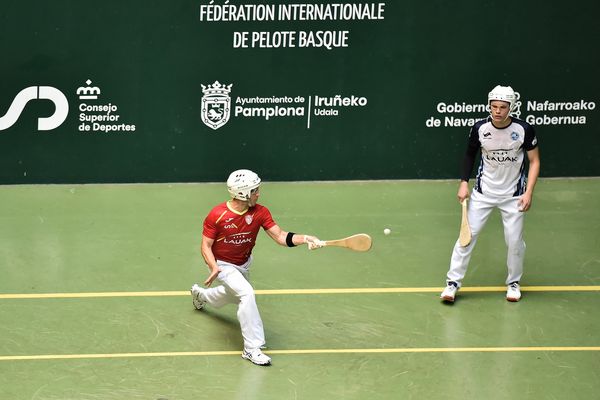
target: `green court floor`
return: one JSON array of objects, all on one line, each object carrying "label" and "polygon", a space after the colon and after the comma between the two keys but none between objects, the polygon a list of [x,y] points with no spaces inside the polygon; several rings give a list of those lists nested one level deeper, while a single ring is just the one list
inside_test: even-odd
[{"label": "green court floor", "polygon": [[[499,214],[495,213],[479,240],[463,289],[452,307],[438,301],[460,220],[460,207],[455,198],[457,182],[435,181],[264,183],[260,202],[269,207],[281,228],[329,239],[365,231],[373,237],[374,245],[369,253],[354,253],[337,247],[311,251],[277,246],[264,233],[260,233],[251,274],[266,332],[272,367],[258,367],[240,358],[241,339],[234,306],[195,312],[188,293],[189,287],[207,276],[199,250],[203,219],[211,206],[228,198],[224,184],[80,185],[6,186],[0,189],[0,399],[96,399],[278,399],[599,399],[600,377],[600,178],[540,180],[526,223],[527,252],[522,301],[514,304],[504,300],[505,248]],[[388,237],[382,233],[386,226],[393,231]]]}]

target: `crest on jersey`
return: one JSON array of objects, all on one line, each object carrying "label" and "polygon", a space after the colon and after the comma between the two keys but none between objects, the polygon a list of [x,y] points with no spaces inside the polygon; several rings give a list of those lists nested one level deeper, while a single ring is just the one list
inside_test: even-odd
[{"label": "crest on jersey", "polygon": [[516,132],[512,132],[511,135],[512,140],[515,141],[519,139],[519,134]]},{"label": "crest on jersey", "polygon": [[220,82],[216,81],[212,84],[207,85],[209,86],[202,85],[202,91],[204,94],[202,98],[201,114],[202,122],[209,127],[215,130],[226,124],[229,120],[230,116],[230,110],[231,100],[229,94],[231,91],[232,84],[226,85],[222,85]]},{"label": "crest on jersey", "polygon": [[250,225],[251,224],[253,220],[253,216],[251,215],[247,215],[245,216],[245,220],[247,224],[248,225]]}]

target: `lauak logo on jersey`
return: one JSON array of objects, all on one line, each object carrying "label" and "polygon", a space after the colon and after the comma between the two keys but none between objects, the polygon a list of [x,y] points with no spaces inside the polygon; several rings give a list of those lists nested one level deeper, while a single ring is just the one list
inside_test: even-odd
[{"label": "lauak logo on jersey", "polygon": [[248,243],[252,243],[252,237],[245,237],[252,232],[244,232],[235,234],[223,237],[223,242],[226,244],[241,245]]},{"label": "lauak logo on jersey", "polygon": [[519,161],[519,157],[515,154],[515,150],[507,149],[501,149],[497,150],[486,152],[485,157],[488,161],[492,161],[499,164],[510,163],[515,163]]},{"label": "lauak logo on jersey", "polygon": [[202,85],[202,91],[204,94],[202,98],[201,117],[204,124],[215,130],[226,124],[229,120],[230,116],[231,100],[229,95],[231,91],[232,83],[226,86],[217,81],[212,84],[207,85],[209,86]]}]

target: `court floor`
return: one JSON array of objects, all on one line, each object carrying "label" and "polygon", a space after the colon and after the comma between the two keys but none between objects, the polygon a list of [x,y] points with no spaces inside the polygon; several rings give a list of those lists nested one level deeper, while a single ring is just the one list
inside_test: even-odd
[{"label": "court floor", "polygon": [[[439,302],[452,246],[458,234],[461,208],[455,199],[456,183],[447,181],[264,183],[260,202],[269,207],[282,229],[314,234],[325,240],[360,232],[370,233],[375,243],[367,254],[330,247],[314,251],[276,246],[263,232],[259,236],[252,273],[273,366],[260,368],[240,358],[241,339],[234,306],[197,312],[191,305],[188,289],[207,275],[199,250],[202,221],[209,208],[228,197],[223,184],[81,185],[2,186],[0,194],[0,399],[371,399],[562,399],[599,399],[600,384],[600,179],[542,179],[537,186],[532,210],[527,215],[525,236],[527,251],[522,302],[509,304],[504,298],[505,248],[499,215],[495,213],[479,239],[464,286],[454,306]],[[386,226],[393,231],[388,237],[382,233]]]}]

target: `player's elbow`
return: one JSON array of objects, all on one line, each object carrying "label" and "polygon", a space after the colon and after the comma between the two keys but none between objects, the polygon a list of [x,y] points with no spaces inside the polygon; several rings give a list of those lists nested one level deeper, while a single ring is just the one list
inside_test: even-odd
[{"label": "player's elbow", "polygon": [[287,232],[284,231],[277,226],[275,226],[270,229],[266,231],[268,235],[273,241],[279,245],[284,246],[286,245],[286,240]]},{"label": "player's elbow", "polygon": [[209,257],[211,253],[212,255],[212,248],[205,243],[203,242],[200,247],[200,250],[203,257],[206,261]]},{"label": "player's elbow", "polygon": [[276,235],[273,238],[276,243],[281,246],[286,246],[286,238],[288,233],[282,230]]},{"label": "player's elbow", "polygon": [[288,233],[283,231],[278,235],[276,242],[280,245],[283,246],[286,246],[286,238]]}]

